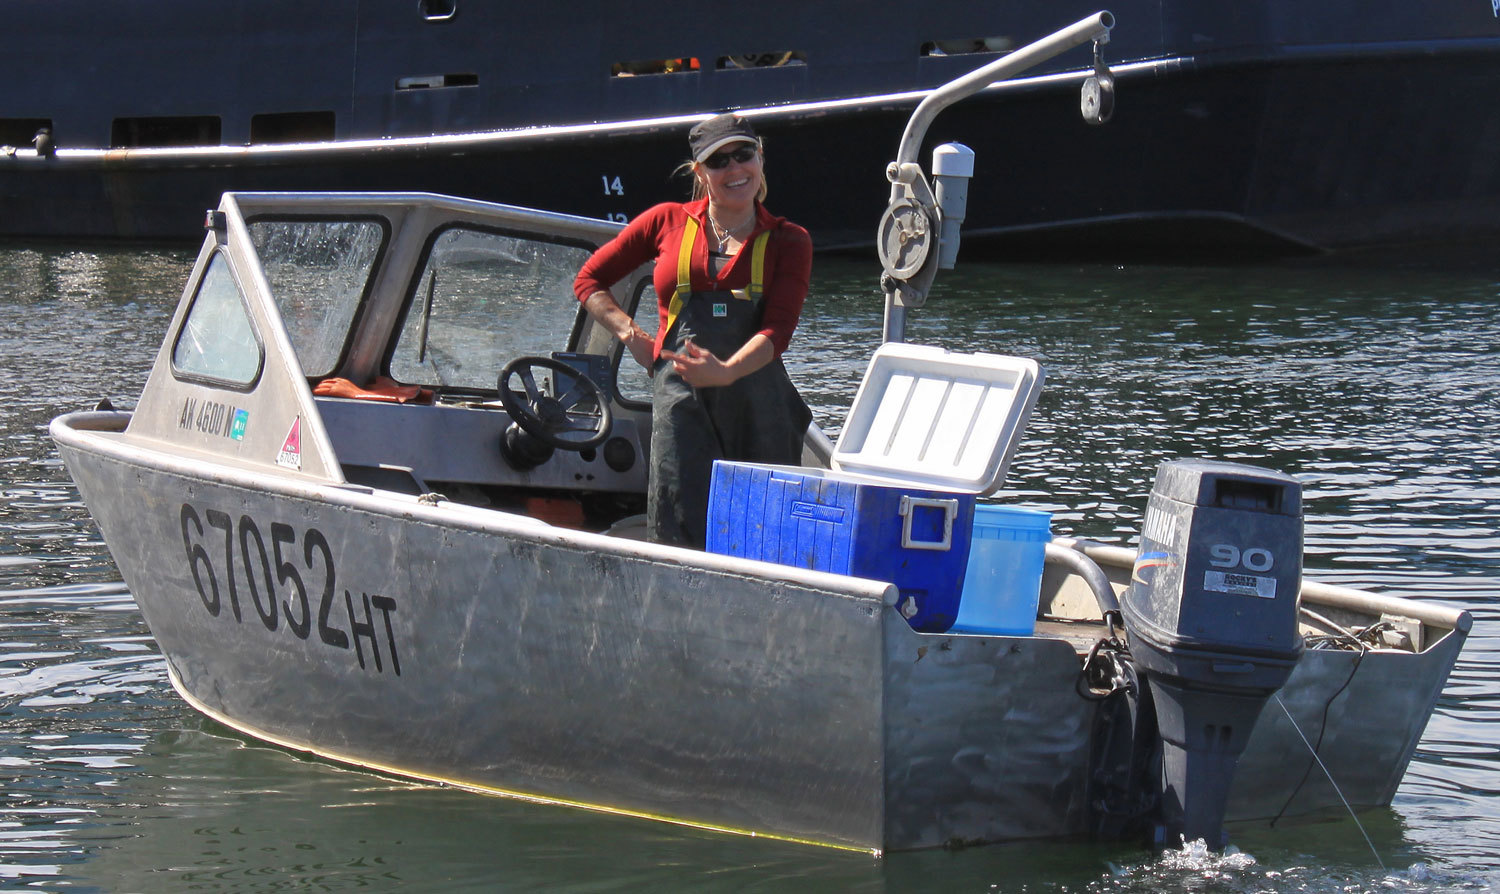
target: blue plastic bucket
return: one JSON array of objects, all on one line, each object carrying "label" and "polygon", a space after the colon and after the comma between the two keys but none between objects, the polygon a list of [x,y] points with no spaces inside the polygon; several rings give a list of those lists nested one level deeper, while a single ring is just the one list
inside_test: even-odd
[{"label": "blue plastic bucket", "polygon": [[1011,506],[976,504],[970,548],[957,617],[951,629],[958,632],[1029,636],[1034,632],[1044,561],[1045,545],[1050,539],[1050,512]]}]

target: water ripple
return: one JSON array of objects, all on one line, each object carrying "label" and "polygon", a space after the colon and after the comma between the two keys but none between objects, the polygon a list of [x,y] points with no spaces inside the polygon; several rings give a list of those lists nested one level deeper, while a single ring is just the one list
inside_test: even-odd
[{"label": "water ripple", "polygon": [[[1055,531],[1133,546],[1159,461],[1184,455],[1230,459],[1285,470],[1304,483],[1308,574],[1322,580],[1469,608],[1476,624],[1390,809],[1362,813],[1363,832],[1346,818],[1232,829],[1241,852],[1215,856],[1190,848],[1153,857],[1127,845],[1028,844],[868,859],[483,798],[380,779],[247,742],[199,718],[171,692],[164,663],[45,432],[51,417],[108,396],[122,407],[134,404],[194,254],[144,249],[87,251],[0,247],[0,306],[28,321],[1,334],[0,545],[0,886],[91,886],[99,890],[330,888],[489,890],[891,890],[1445,892],[1489,889],[1500,876],[1500,526],[1500,290],[1495,278],[1456,271],[1366,270],[1315,264],[1230,268],[968,266],[943,277],[928,307],[910,319],[911,340],[1038,358],[1048,380],[998,498],[1052,510]],[[869,267],[821,259],[789,368],[821,425],[836,436],[882,319],[878,284]]]}]

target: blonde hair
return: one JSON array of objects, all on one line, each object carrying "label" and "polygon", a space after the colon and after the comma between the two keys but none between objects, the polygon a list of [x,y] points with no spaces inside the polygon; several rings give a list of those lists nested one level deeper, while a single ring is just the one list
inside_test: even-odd
[{"label": "blonde hair", "polygon": [[[687,173],[692,179],[691,200],[696,201],[707,196],[707,191],[702,179],[698,175],[699,163],[689,159],[680,164],[674,171],[674,176]],[[761,183],[757,195],[757,200],[763,204],[769,191],[764,170],[764,157],[763,142],[758,141],[757,146],[762,162]]]}]

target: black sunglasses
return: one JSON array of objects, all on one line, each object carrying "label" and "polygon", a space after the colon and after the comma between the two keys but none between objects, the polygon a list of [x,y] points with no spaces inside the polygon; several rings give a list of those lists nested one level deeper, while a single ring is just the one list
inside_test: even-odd
[{"label": "black sunglasses", "polygon": [[731,162],[746,163],[754,157],[759,148],[755,144],[743,143],[738,148],[722,150],[711,155],[701,163],[708,168],[717,170],[727,167]]}]

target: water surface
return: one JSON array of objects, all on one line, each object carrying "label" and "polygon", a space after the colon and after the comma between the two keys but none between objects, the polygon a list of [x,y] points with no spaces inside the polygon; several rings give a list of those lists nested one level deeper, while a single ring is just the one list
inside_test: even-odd
[{"label": "water surface", "polygon": [[[103,891],[306,890],[820,891],[1321,892],[1484,890],[1500,882],[1500,553],[1500,275],[1486,267],[1400,263],[1384,258],[1223,267],[969,265],[942,277],[929,307],[912,313],[909,340],[1037,358],[1048,379],[1002,496],[1053,511],[1054,531],[1132,545],[1157,462],[1184,455],[1273,466],[1305,482],[1309,574],[1339,583],[1467,607],[1476,627],[1391,808],[1362,813],[1363,830],[1345,817],[1233,827],[1237,852],[1149,854],[1124,845],[1020,844],[873,858],[492,798],[356,772],[246,740],[198,716],[170,689],[161,657],[45,433],[52,416],[108,399],[133,405],[194,257],[192,251],[0,246],[0,307],[11,322],[0,336],[0,464],[5,470],[0,500],[0,887]],[[879,331],[881,312],[873,264],[822,258],[790,367],[825,428],[835,433]]]}]

